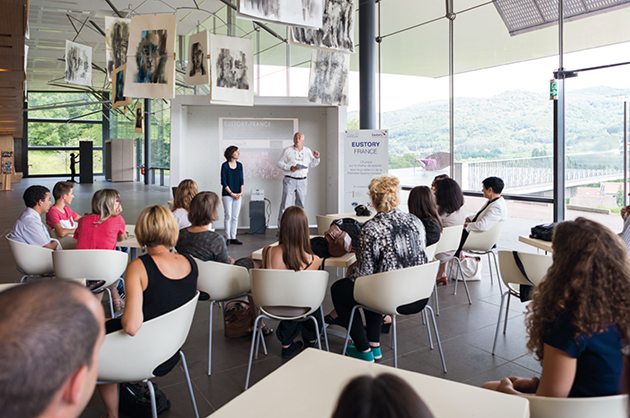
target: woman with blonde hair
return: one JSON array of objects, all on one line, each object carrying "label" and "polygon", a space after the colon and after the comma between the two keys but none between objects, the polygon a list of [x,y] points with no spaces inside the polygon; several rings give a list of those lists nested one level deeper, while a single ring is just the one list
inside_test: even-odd
[{"label": "woman with blonde hair", "polygon": [[630,266],[624,245],[620,238],[606,227],[596,222],[581,217],[573,221],[560,222],[555,228],[552,242],[553,250],[553,263],[540,285],[536,288],[526,316],[526,324],[529,337],[527,347],[542,364],[541,377],[527,378],[510,377],[498,382],[487,382],[482,387],[512,394],[529,393],[551,397],[582,397],[615,395],[619,393],[623,366],[622,347],[630,341]]},{"label": "woman with blonde hair", "polygon": [[[334,283],[331,289],[332,300],[339,318],[339,324],[348,327],[352,308],[358,303],[353,298],[354,281],[358,277],[420,265],[427,262],[425,251],[425,230],[423,224],[416,216],[401,211],[397,208],[400,204],[400,183],[397,177],[385,175],[373,178],[368,188],[373,207],[377,210],[377,214],[362,225],[356,250],[357,261],[352,272],[349,276]],[[348,348],[346,353],[350,356],[372,362],[382,357],[380,347],[380,338],[382,315],[365,309],[366,328],[364,328],[359,315],[355,315],[350,331],[354,344]],[[409,314],[421,311],[426,304],[426,300],[421,300],[398,309],[402,313]]]},{"label": "woman with blonde hair", "polygon": [[[156,318],[180,307],[192,299],[196,293],[198,272],[196,264],[190,255],[172,254],[169,250],[176,244],[178,236],[178,225],[172,213],[164,206],[157,205],[145,208],[141,213],[135,227],[135,234],[140,245],[146,248],[147,253],[129,263],[125,272],[125,279],[127,295],[127,305],[122,317],[106,322],[106,333],[122,330],[133,337],[142,327],[143,322]],[[98,385],[98,387],[107,411],[106,418],[118,418],[118,397],[116,384]],[[180,356],[176,353],[173,357],[155,369],[153,373],[157,376],[166,375],[177,363]]]},{"label": "woman with blonde hair", "polygon": [[181,229],[191,226],[191,224],[188,218],[189,207],[192,200],[199,192],[198,186],[194,180],[186,179],[181,181],[177,187],[174,198],[173,207],[172,211],[178,224],[178,228]]},{"label": "woman with blonde hair", "polygon": [[[308,218],[304,210],[297,206],[291,206],[285,210],[281,218],[279,234],[279,244],[275,246],[266,246],[263,250],[262,269],[276,269],[300,271],[305,270],[318,270],[322,261],[311,251]],[[301,322],[289,321],[280,321],[276,334],[282,345],[282,358],[288,358],[299,352],[304,347],[314,347],[317,340],[314,324],[310,321]],[[313,315],[318,321],[321,315],[318,310]],[[301,333],[303,342],[293,340]]]},{"label": "woman with blonde hair", "polygon": [[[123,218],[120,214],[123,210],[119,192],[113,189],[103,189],[96,191],[92,198],[91,205],[92,214],[81,217],[78,221],[78,227],[74,233],[74,237],[77,241],[76,249],[95,249],[116,250],[117,242],[122,241],[127,238],[127,234],[125,230],[125,222]],[[115,311],[119,311],[124,308],[125,304],[118,291],[118,280],[109,287],[112,297],[112,301]]]}]

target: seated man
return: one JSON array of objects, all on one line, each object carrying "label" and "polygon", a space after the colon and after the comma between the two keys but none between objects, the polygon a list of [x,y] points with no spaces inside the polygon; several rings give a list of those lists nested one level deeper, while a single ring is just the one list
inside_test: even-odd
[{"label": "seated man", "polygon": [[51,240],[50,236],[46,228],[41,219],[41,215],[47,213],[51,206],[50,191],[44,186],[33,185],[26,189],[23,195],[24,202],[27,208],[16,222],[11,231],[8,237],[22,243],[48,248],[53,250],[57,248],[57,243]]},{"label": "seated man", "polygon": [[0,387],[0,418],[19,417],[24,418],[47,417],[74,418],[80,415],[91,398],[97,378],[99,349],[104,338],[104,313],[96,298],[88,291],[72,281],[58,280],[47,280],[13,287],[0,293]]},{"label": "seated man", "polygon": [[473,231],[484,232],[489,230],[498,223],[507,220],[507,209],[505,201],[501,194],[504,187],[504,183],[502,179],[497,177],[488,177],[482,181],[482,191],[485,197],[488,201],[473,218],[467,217],[464,224],[464,229],[458,250],[455,255],[459,256],[462,248],[470,232]]},{"label": "seated man", "polygon": [[46,223],[50,229],[54,231],[59,238],[74,234],[78,225],[77,222],[81,217],[69,207],[74,197],[73,191],[74,183],[70,182],[57,182],[53,189],[53,195],[55,202],[46,214]]}]

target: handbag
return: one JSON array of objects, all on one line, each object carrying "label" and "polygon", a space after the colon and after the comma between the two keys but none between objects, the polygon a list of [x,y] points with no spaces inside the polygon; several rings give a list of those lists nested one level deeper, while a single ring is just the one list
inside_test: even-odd
[{"label": "handbag", "polygon": [[237,338],[251,335],[255,318],[254,312],[248,300],[235,300],[227,303],[225,309],[225,336],[228,338]]},{"label": "handbag", "polygon": [[540,239],[551,243],[554,229],[557,223],[549,223],[547,224],[543,224],[537,225],[531,228],[530,238]]},{"label": "handbag", "polygon": [[352,240],[349,234],[343,231],[334,223],[325,234],[325,238],[328,244],[328,250],[332,257],[339,257],[344,255],[351,251],[352,251]]},{"label": "handbag", "polygon": [[[482,261],[480,257],[466,257],[460,260],[462,272],[466,279],[466,281],[481,281]],[[460,276],[457,280],[461,280]]]},{"label": "handbag", "polygon": [[[147,385],[136,383],[121,383],[120,388],[119,411],[121,415],[142,418],[151,418],[152,416],[150,392]],[[163,391],[159,390],[157,384],[153,383],[155,394],[156,406],[158,415],[169,410],[171,406],[171,402],[166,397]]]}]

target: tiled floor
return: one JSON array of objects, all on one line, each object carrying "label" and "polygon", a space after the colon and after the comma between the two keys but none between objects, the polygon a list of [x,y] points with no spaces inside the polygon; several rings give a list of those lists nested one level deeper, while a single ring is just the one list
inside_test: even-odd
[{"label": "tiled floor", "polygon": [[[490,284],[487,259],[484,259],[483,280],[469,284],[473,304],[469,306],[463,287],[459,286],[457,295],[453,296],[453,285],[439,287],[440,311],[437,322],[444,351],[448,372],[443,373],[438,350],[429,350],[427,333],[419,315],[398,319],[399,367],[472,385],[479,385],[485,381],[513,375],[531,376],[540,372],[540,365],[528,355],[525,347],[526,335],[522,312],[525,306],[516,300],[512,301],[507,336],[500,335],[496,355],[492,356],[491,351],[500,300],[498,283]],[[223,334],[223,319],[219,308],[215,305],[213,344],[213,375],[207,376],[209,302],[200,302],[188,339],[183,348],[187,358],[201,416],[207,416],[242,392],[245,380],[250,338],[226,339]],[[168,187],[146,186],[135,183],[109,183],[99,181],[91,185],[76,185],[75,190],[76,199],[71,206],[78,213],[89,212],[91,195],[97,189],[109,187],[118,189],[121,193],[124,210],[123,215],[128,223],[133,223],[142,209],[148,204],[165,204],[169,197]],[[166,418],[193,416],[183,373],[179,366],[166,376],[154,379],[172,402],[172,410],[160,416]],[[0,229],[6,234],[24,208],[21,197],[23,190],[30,184],[43,184],[51,189],[57,179],[24,180],[13,186],[15,190],[1,194],[3,214],[0,218]],[[266,339],[269,352],[267,356],[261,355],[253,366],[252,383],[255,383],[284,363],[280,356],[280,344],[274,335]],[[498,247],[506,249],[533,250],[517,242],[517,236],[525,234],[531,226],[538,222],[510,218]],[[275,230],[268,230],[266,234],[249,235],[243,230],[238,237],[245,245],[229,247],[230,255],[236,259],[275,240]],[[14,282],[20,278],[10,254],[6,240],[0,240],[0,262],[4,267],[0,276],[0,282]],[[99,396],[95,395],[82,416],[86,418],[100,417],[104,410]],[[380,363],[393,365],[393,356],[389,336],[383,334],[383,358]],[[330,337],[330,350],[340,353],[343,343],[340,338]],[[325,313],[332,308],[329,293],[324,302]],[[330,269],[330,284],[337,280],[336,269]]]}]

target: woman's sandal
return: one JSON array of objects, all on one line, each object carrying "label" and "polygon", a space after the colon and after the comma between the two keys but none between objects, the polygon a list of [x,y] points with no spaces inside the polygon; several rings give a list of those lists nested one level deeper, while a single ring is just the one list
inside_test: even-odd
[{"label": "woman's sandal", "polygon": [[[388,315],[384,315],[382,318],[381,333],[389,334],[392,323],[392,318]],[[387,319],[389,319],[389,322],[386,322]]]},{"label": "woman's sandal", "polygon": [[262,332],[265,337],[270,335],[273,334],[273,329],[265,325],[264,324],[261,328],[261,330]]},{"label": "woman's sandal", "polygon": [[328,314],[324,316],[324,321],[326,324],[333,325],[337,325],[342,326],[341,321],[339,316],[334,317],[333,318],[331,314]]},{"label": "woman's sandal", "polygon": [[437,285],[444,285],[444,286],[448,285],[448,276],[444,276],[439,278],[436,280]]},{"label": "woman's sandal", "polygon": [[125,301],[122,299],[114,299],[113,301],[114,311],[117,312],[125,308]]}]

